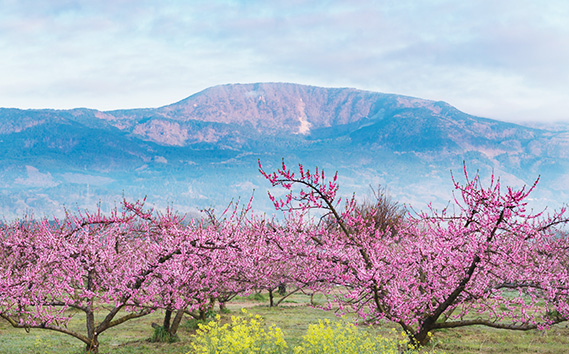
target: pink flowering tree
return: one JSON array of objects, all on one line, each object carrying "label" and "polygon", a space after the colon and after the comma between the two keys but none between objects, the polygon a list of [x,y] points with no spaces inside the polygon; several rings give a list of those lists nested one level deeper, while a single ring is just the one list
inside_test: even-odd
[{"label": "pink flowering tree", "polygon": [[[569,243],[566,234],[560,228],[568,222],[564,209],[550,214],[535,213],[527,208],[527,198],[534,188],[503,189],[499,180],[493,178],[485,188],[478,177],[470,178],[465,167],[463,184],[453,179],[455,191],[454,204],[439,212],[431,208],[428,212],[410,213],[404,220],[390,228],[379,228],[365,220],[353,197],[342,204],[337,196],[337,177],[326,179],[323,171],[310,172],[299,165],[298,171],[290,170],[284,163],[276,172],[266,173],[260,164],[260,171],[272,185],[284,187],[289,192],[282,198],[271,197],[277,209],[288,211],[291,218],[297,218],[311,208],[321,209],[325,217],[332,218],[337,227],[312,227],[311,233],[305,237],[304,253],[326,265],[320,268],[330,282],[346,286],[348,292],[338,299],[341,308],[350,305],[360,316],[371,321],[387,319],[400,325],[414,344],[425,345],[429,340],[431,330],[477,325],[516,330],[542,329],[569,319]],[[306,269],[307,276],[314,276],[314,271]]]},{"label": "pink flowering tree", "polygon": [[[208,218],[200,220],[192,220],[188,224],[175,227],[168,223],[166,228],[159,227],[164,233],[164,241],[171,248],[180,250],[179,254],[174,254],[171,260],[157,268],[151,276],[161,290],[160,297],[165,313],[163,328],[174,335],[184,313],[199,319],[205,319],[207,312],[211,310],[216,300],[222,304],[237,295],[248,292],[267,275],[258,273],[252,270],[267,266],[265,255],[266,243],[262,242],[263,232],[254,225],[263,218],[250,216],[251,199],[242,208],[240,202],[232,203],[218,216],[213,209],[203,210]],[[175,317],[170,326],[170,318],[176,310]]]},{"label": "pink flowering tree", "polygon": [[293,288],[292,292],[298,291],[294,280],[290,277],[291,269],[295,267],[289,254],[284,252],[274,243],[269,241],[282,233],[282,228],[273,220],[268,219],[263,215],[254,215],[251,211],[252,198],[248,204],[240,208],[238,201],[235,205],[230,204],[224,212],[217,216],[213,210],[204,210],[208,217],[206,225],[208,230],[213,233],[218,245],[215,255],[221,262],[215,268],[221,276],[217,289],[216,300],[220,301],[220,307],[223,307],[225,302],[239,294],[245,294],[262,290],[268,290],[270,298],[270,307],[280,303],[274,301],[273,293],[282,283],[289,283]]},{"label": "pink flowering tree", "polygon": [[[215,277],[210,276],[213,272],[212,251],[219,247],[214,243],[215,239],[204,228],[192,221],[186,223],[183,217],[168,209],[165,213],[149,213],[145,219],[148,224],[148,236],[145,240],[157,248],[159,256],[158,262],[154,262],[145,280],[145,291],[153,296],[148,297],[143,305],[147,308],[164,310],[162,329],[169,334],[169,338],[162,338],[169,340],[175,337],[179,325],[185,312],[202,306],[209,300],[208,294],[215,290]],[[161,327],[154,323],[153,327]]]},{"label": "pink flowering tree", "polygon": [[[232,279],[240,284],[245,293],[254,291],[267,290],[269,294],[269,307],[277,306],[289,296],[308,286],[295,276],[299,269],[305,268],[302,263],[305,259],[294,256],[289,252],[292,242],[296,240],[297,230],[291,225],[280,225],[276,222],[262,217],[253,217],[248,219],[248,223],[240,230],[246,234],[239,246],[239,253],[236,257],[239,261],[239,266]],[[280,299],[276,302],[274,297],[275,293],[282,284],[288,284],[288,293],[282,294]]]},{"label": "pink flowering tree", "polygon": [[[99,211],[92,213],[67,214],[66,220],[33,220],[28,218],[3,226],[0,238],[0,316],[17,328],[37,328],[57,331],[74,337],[85,343],[86,351],[97,353],[99,349],[99,336],[108,329],[150,313],[157,307],[158,287],[150,281],[155,270],[180,253],[180,248],[166,248],[161,240],[162,234],[153,230],[150,213],[143,210],[142,203],[125,203],[121,212],[116,210],[106,217]],[[78,332],[65,326],[77,312],[68,309],[77,310],[85,316],[85,332]]]}]

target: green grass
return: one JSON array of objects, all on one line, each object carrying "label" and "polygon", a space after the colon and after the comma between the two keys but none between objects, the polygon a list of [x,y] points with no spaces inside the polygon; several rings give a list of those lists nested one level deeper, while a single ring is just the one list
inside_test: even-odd
[{"label": "green grass", "polygon": [[[566,323],[554,327],[547,331],[532,331],[520,332],[494,329],[478,326],[456,329],[435,331],[433,343],[435,349],[451,354],[481,353],[518,354],[531,353],[552,354],[569,353],[569,330]],[[228,313],[221,313],[222,322],[228,322],[231,316],[237,316],[241,314],[240,308],[246,307],[249,313],[262,315],[267,325],[275,325],[281,328],[290,347],[299,343],[309,324],[317,323],[319,319],[336,319],[334,312],[321,310],[309,306],[310,296],[295,293],[290,298],[291,303],[284,303],[275,308],[268,308],[268,296],[264,295],[256,299],[238,298],[231,302],[227,303]],[[148,340],[155,331],[151,326],[152,322],[161,324],[163,313],[157,312],[148,316],[127,322],[105,332],[99,337],[101,353],[116,354],[138,353],[151,354],[187,353],[191,349],[191,335],[195,333],[196,324],[188,319],[183,321],[177,333],[180,341],[173,343],[150,343]],[[77,354],[82,352],[83,344],[72,337],[46,330],[33,329],[28,333],[22,329],[12,328],[5,320],[0,320],[0,354]],[[368,330],[383,336],[390,336],[392,328],[400,329],[392,324],[386,323]],[[75,328],[83,332],[84,324],[82,315],[78,312],[69,324],[69,328]],[[316,303],[323,304],[326,300],[322,296],[313,298]]]}]

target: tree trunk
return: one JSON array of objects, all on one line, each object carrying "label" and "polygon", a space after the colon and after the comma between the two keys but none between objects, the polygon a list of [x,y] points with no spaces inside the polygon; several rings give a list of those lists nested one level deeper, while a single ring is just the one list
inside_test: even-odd
[{"label": "tree trunk", "polygon": [[274,307],[274,306],[273,289],[269,289],[268,291],[269,293],[270,307]]},{"label": "tree trunk", "polygon": [[286,285],[286,283],[280,283],[278,287],[278,292],[281,296],[285,296],[287,292]]},{"label": "tree trunk", "polygon": [[99,348],[98,335],[93,335],[95,336],[91,337],[91,343],[86,345],[85,352],[91,354],[98,354],[99,352]]},{"label": "tree trunk", "polygon": [[206,319],[206,316],[207,310],[202,308],[200,309],[199,310],[199,319],[203,321],[207,320]]},{"label": "tree trunk", "polygon": [[430,331],[430,329],[422,328],[417,333],[411,334],[408,335],[410,342],[410,346],[412,346],[416,349],[418,347],[422,347],[428,344],[431,338],[432,337],[428,335]]},{"label": "tree trunk", "polygon": [[97,354],[99,349],[98,334],[96,331],[95,321],[93,307],[92,303],[88,305],[87,309],[89,310],[85,311],[86,315],[86,322],[87,336],[90,340],[90,343],[86,343],[86,347],[85,352],[93,354]]},{"label": "tree trunk", "polygon": [[163,323],[163,327],[166,331],[170,332],[170,324],[171,320],[172,310],[167,309],[165,313],[165,315]]},{"label": "tree trunk", "polygon": [[184,314],[184,311],[182,310],[178,310],[175,317],[169,330],[169,332],[171,336],[175,336]]}]

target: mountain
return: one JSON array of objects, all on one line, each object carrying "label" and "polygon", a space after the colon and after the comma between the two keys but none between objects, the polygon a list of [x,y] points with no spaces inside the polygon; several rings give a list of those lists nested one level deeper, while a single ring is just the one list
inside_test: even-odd
[{"label": "mountain", "polygon": [[270,170],[285,160],[288,164],[302,163],[309,167],[318,165],[332,172],[338,170],[343,194],[370,194],[369,186],[383,185],[398,201],[420,207],[431,201],[442,206],[451,198],[451,171],[459,176],[464,162],[472,173],[478,171],[485,179],[493,172],[510,185],[530,184],[541,174],[541,179],[535,198],[536,207],[547,205],[557,207],[568,200],[569,190],[565,182],[569,174],[569,131],[565,129],[545,129],[538,126],[529,127],[468,115],[445,103],[392,94],[386,94],[347,88],[325,88],[285,83],[217,85],[165,107],[101,112],[93,109],[51,110],[0,109],[0,214],[6,218],[18,217],[27,212],[37,215],[61,215],[64,208],[92,208],[98,203],[106,210],[125,197],[132,200],[147,196],[149,204],[162,208],[170,206],[183,212],[191,212],[204,207],[220,207],[239,197],[248,199],[255,189],[255,200],[260,210],[271,210],[264,192],[269,187],[256,170],[258,158]]}]

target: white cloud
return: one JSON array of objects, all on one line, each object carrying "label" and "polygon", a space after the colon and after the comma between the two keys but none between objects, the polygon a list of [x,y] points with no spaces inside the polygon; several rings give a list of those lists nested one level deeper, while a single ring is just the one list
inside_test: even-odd
[{"label": "white cloud", "polygon": [[255,184],[250,181],[246,181],[244,182],[240,182],[232,185],[231,187],[241,192],[253,193],[254,190],[258,190],[260,188],[259,185]]},{"label": "white cloud", "polygon": [[154,159],[154,161],[159,163],[166,164],[168,163],[167,159],[165,157],[161,156],[155,156]]},{"label": "white cloud", "polygon": [[32,166],[26,166],[27,178],[19,177],[15,179],[14,183],[22,185],[29,187],[43,187],[45,188],[59,186],[59,182],[55,181],[50,173],[42,173],[36,168]]},{"label": "white cloud", "polygon": [[327,1],[323,2],[207,1],[182,2],[149,0],[51,1],[27,1],[0,2],[0,106],[69,108],[83,106],[101,109],[160,106],[174,102],[207,87],[224,83],[270,81],[295,82],[326,86],[349,86],[377,91],[390,92],[448,101],[467,112],[499,119],[528,120],[544,117],[569,120],[569,66],[569,2],[560,0],[543,3],[527,0],[475,1],[461,2],[446,0],[424,2],[410,1]]},{"label": "white cloud", "polygon": [[78,173],[64,173],[62,176],[66,182],[76,184],[102,185],[105,185],[114,182],[114,179],[108,177],[91,175]]},{"label": "white cloud", "polygon": [[202,194],[198,191],[193,188],[191,184],[189,184],[186,192],[179,193],[181,194],[179,195],[192,199],[204,200],[208,198]]}]

